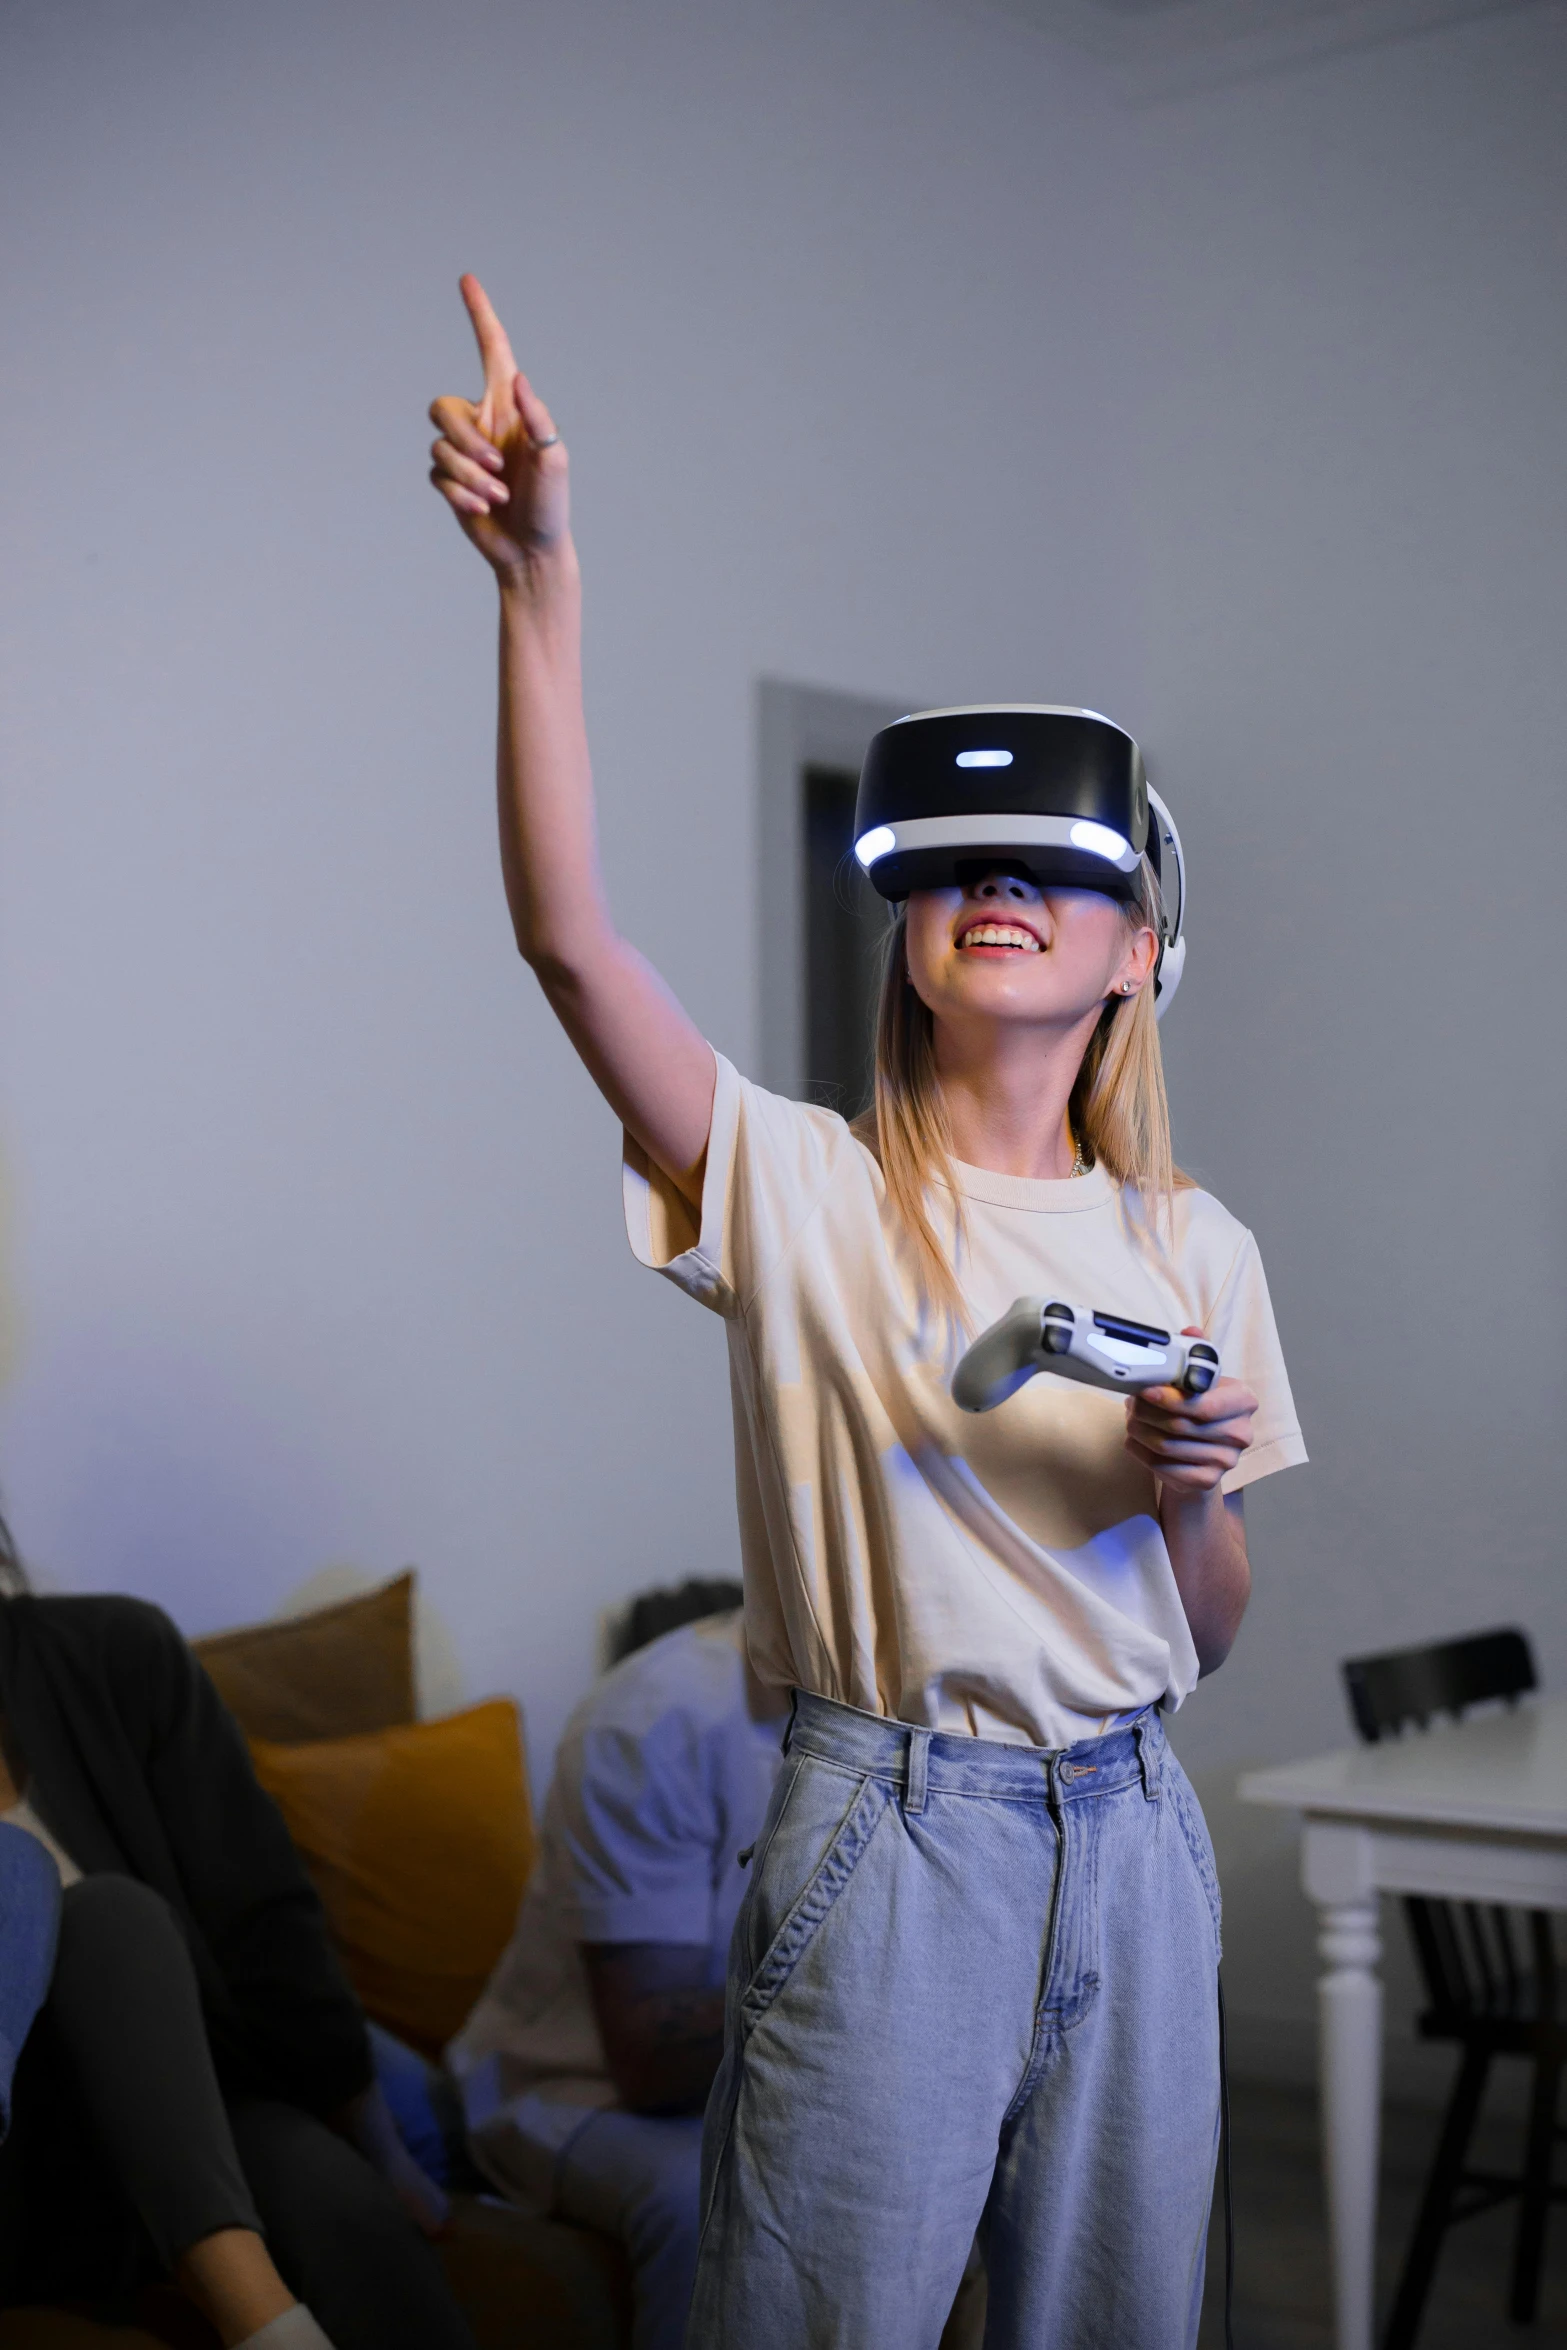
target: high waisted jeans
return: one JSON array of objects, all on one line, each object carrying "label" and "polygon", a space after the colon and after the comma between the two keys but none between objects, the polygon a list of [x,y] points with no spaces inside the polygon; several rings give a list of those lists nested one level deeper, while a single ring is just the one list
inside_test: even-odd
[{"label": "high waisted jeans", "polygon": [[1217,1985],[1219,1902],[1212,1853],[1197,1801],[1154,1712],[1105,1737],[1054,1753],[919,1731],[802,1694],[731,1949],[725,2055],[707,2110],[703,2163],[704,2225],[687,2350],[935,2350],[977,2231],[990,2277],[986,2350],[1187,2350],[1195,2343],[1219,2121]]}]

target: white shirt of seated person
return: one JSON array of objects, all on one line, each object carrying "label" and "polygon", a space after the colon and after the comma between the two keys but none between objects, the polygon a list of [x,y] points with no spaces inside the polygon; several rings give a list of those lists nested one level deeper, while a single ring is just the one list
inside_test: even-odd
[{"label": "white shirt of seated person", "polygon": [[460,2082],[475,2156],[503,2189],[529,2197],[545,2192],[536,2156],[565,2144],[588,2111],[616,2104],[581,1953],[581,1944],[652,1943],[688,1945],[706,1952],[706,1980],[716,1989],[724,1982],[730,1936],[749,1879],[738,1856],[757,1839],[782,1759],[787,1695],[760,1692],[745,1669],[741,1615],[736,1611],[682,1627],[638,1650],[600,1679],[567,1722],[544,1812],[540,1858],[524,1897],[513,1938],[446,2060]]}]

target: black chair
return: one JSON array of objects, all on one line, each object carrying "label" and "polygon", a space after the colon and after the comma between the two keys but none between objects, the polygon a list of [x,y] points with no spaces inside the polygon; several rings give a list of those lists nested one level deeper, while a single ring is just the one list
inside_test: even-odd
[{"label": "black chair", "polygon": [[[1423,2038],[1455,2041],[1464,2052],[1383,2341],[1385,2350],[1411,2350],[1447,2228],[1516,2195],[1520,2200],[1509,2307],[1512,2320],[1527,2324],[1535,2316],[1549,2204],[1567,2195],[1552,2179],[1559,2081],[1567,2055],[1567,2020],[1559,2019],[1558,1974],[1551,1918],[1547,1914],[1413,1896],[1404,1903],[1428,2004],[1417,2025]],[[1356,1726],[1368,1742],[1495,1698],[1511,1703],[1538,1685],[1532,1653],[1523,1632],[1507,1628],[1444,1644],[1345,1661],[1342,1670]],[[1494,2056],[1519,2055],[1533,2060],[1534,2081],[1524,2170],[1507,2176],[1466,2168],[1465,2159]]]}]

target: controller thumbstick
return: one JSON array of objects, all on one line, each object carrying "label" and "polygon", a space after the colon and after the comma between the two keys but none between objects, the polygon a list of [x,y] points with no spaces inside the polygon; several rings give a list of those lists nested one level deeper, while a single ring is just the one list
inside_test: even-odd
[{"label": "controller thumbstick", "polygon": [[1041,1344],[1046,1353],[1057,1355],[1064,1354],[1069,1350],[1075,1322],[1073,1308],[1054,1301],[1045,1307],[1041,1331]]},{"label": "controller thumbstick", "polygon": [[1217,1360],[1207,1361],[1197,1359],[1193,1349],[1183,1382],[1183,1390],[1187,1395],[1196,1396],[1205,1393],[1213,1384],[1217,1375]]}]

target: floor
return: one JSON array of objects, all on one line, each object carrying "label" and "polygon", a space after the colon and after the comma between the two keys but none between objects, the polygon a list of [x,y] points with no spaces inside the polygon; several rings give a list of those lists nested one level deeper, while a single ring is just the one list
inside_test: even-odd
[{"label": "floor", "polygon": [[[1235,2350],[1332,2350],[1326,2240],[1314,2096],[1310,2092],[1236,2084],[1232,2092],[1236,2249]],[[1465,2223],[1448,2235],[1417,2350],[1488,2350],[1489,2345],[1567,2345],[1567,2210],[1558,2210],[1548,2239],[1538,2322],[1528,2330],[1510,2327],[1505,2312],[1514,2215],[1505,2206]],[[1378,2275],[1378,2319],[1384,2318],[1413,2221],[1435,2137],[1436,2115],[1389,2108],[1384,2117]],[[1223,2350],[1223,2232],[1216,2207],[1200,2350]],[[1517,2162],[1519,2128],[1498,2124],[1482,2132],[1471,2157],[1479,2168],[1513,2169]]]}]

